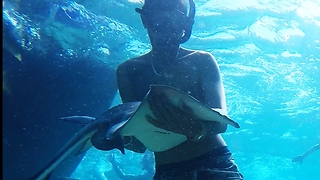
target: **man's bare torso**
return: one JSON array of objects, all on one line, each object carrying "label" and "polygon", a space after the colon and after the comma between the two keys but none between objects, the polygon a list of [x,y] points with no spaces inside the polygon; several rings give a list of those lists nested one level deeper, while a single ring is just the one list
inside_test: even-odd
[{"label": "man's bare torso", "polygon": [[[131,91],[131,99],[137,101],[141,101],[149,89],[151,84],[157,84],[168,85],[176,88],[188,93],[199,100],[204,102],[204,97],[202,85],[203,69],[205,65],[202,62],[202,58],[206,58],[206,54],[202,54],[202,52],[185,50],[180,54],[178,58],[166,67],[165,71],[160,75],[154,72],[151,62],[151,55],[149,54],[130,60],[124,63],[121,68],[126,71],[128,80],[127,80],[131,85],[127,85],[125,91]],[[220,135],[210,133],[210,127],[214,125],[214,123],[207,123],[208,129],[208,133],[206,137],[199,141],[187,141],[173,148],[163,152],[159,152],[155,153],[156,163],[157,167],[159,165],[184,161],[199,156],[219,147],[226,146],[224,141]]]}]

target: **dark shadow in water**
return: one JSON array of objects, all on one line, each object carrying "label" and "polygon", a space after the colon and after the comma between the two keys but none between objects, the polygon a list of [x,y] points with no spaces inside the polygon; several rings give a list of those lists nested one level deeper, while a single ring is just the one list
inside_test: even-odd
[{"label": "dark shadow in water", "polygon": [[[9,53],[5,51],[2,56],[3,64],[3,179],[28,179],[44,166],[58,151],[82,126],[59,121],[59,117],[71,115],[83,115],[96,116],[107,110],[111,104],[116,92],[115,70],[109,67],[104,63],[98,62],[88,59],[68,60],[53,54],[38,56],[34,54],[23,54],[21,62],[16,59]],[[69,176],[77,166],[84,155],[80,155],[69,159],[55,171],[54,176],[60,176],[64,177]]]}]

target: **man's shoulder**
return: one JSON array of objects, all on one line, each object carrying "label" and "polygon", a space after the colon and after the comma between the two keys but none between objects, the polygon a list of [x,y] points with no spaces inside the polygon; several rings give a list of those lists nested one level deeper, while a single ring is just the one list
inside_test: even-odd
[{"label": "man's shoulder", "polygon": [[205,59],[209,59],[210,60],[215,59],[213,55],[211,55],[213,54],[207,51],[201,50],[197,50],[197,54],[203,58]]},{"label": "man's shoulder", "polygon": [[186,50],[185,58],[186,56],[187,58],[185,59],[191,62],[189,63],[195,64],[193,63],[205,66],[209,63],[210,64],[214,62],[215,64],[216,60],[212,54],[210,52],[202,50]]},{"label": "man's shoulder", "polygon": [[194,57],[195,56],[197,56],[202,59],[214,59],[214,57],[210,52],[202,50],[196,50],[184,49],[185,53],[186,56],[190,55]]},{"label": "man's shoulder", "polygon": [[144,63],[146,62],[146,55],[142,55],[142,56],[132,58],[125,61],[121,64],[119,65],[125,65],[129,66],[127,65],[132,65]]},{"label": "man's shoulder", "polygon": [[144,64],[146,64],[146,55],[142,55],[142,56],[132,58],[125,61],[119,65],[117,69],[120,70],[127,70],[140,67]]}]

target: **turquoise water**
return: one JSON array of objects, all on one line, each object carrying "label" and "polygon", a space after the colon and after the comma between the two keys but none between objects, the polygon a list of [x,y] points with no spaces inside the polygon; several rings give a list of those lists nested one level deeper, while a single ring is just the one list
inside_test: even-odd
[{"label": "turquoise water", "polygon": [[[290,159],[301,154],[320,141],[320,74],[319,70],[320,64],[320,3],[316,1],[244,1],[230,1],[196,1],[197,11],[193,33],[190,40],[183,47],[206,50],[213,53],[220,65],[223,76],[226,92],[229,115],[241,124],[241,130],[229,128],[227,133],[223,135],[226,140],[246,180],[298,180],[302,179],[315,180],[320,177],[320,151],[313,154],[301,164],[292,163]],[[130,158],[119,155],[120,161],[132,163]],[[87,163],[83,162],[75,173],[75,178],[84,168],[80,167]],[[129,169],[124,165],[123,170],[127,173],[135,173],[135,170]],[[142,31],[142,27],[137,27],[138,31]],[[147,39],[142,39],[142,43],[146,43]],[[89,158],[95,154],[90,152]]]},{"label": "turquoise water", "polygon": [[[226,92],[229,116],[241,125],[240,130],[230,127],[223,136],[233,154],[238,165],[246,180],[317,180],[320,176],[320,151],[314,153],[305,159],[302,164],[293,163],[290,159],[301,154],[319,142],[320,134],[320,2],[316,0],[244,0],[236,1],[195,0],[197,8],[193,32],[189,41],[183,47],[209,51],[215,56],[220,66]],[[45,52],[50,48],[48,40],[39,35],[40,31],[55,40],[59,47],[55,52],[71,61],[85,57],[91,60],[104,63],[114,68],[127,59],[144,53],[150,48],[147,37],[138,16],[134,11],[134,7],[141,7],[141,3],[137,0],[114,0],[86,1],[27,1],[23,2],[13,1],[5,1],[4,16],[12,18],[16,21],[24,22],[28,28],[23,30],[27,32],[28,42],[24,44],[24,49],[31,52]],[[121,170],[126,174],[132,174],[137,175],[142,173],[140,160],[143,156],[127,151],[125,157],[118,151],[104,152],[91,148],[86,154],[82,161],[71,177],[81,179],[118,179],[106,157],[110,153],[114,154]],[[15,14],[8,10],[11,6],[15,7],[20,14]],[[112,105],[121,103],[117,94]]]}]

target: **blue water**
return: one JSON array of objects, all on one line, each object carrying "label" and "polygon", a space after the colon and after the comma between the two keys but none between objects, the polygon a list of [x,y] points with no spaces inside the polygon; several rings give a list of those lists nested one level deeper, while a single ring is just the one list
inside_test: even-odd
[{"label": "blue water", "polygon": [[[292,163],[290,159],[301,154],[319,142],[320,134],[320,2],[316,0],[243,0],[235,1],[231,0],[219,1],[211,0],[205,1],[196,0],[197,11],[192,35],[189,41],[183,47],[209,51],[215,56],[220,66],[226,92],[229,116],[241,125],[241,130],[230,128],[223,136],[232,152],[239,167],[246,180],[315,180],[320,179],[320,151],[314,153],[305,159],[302,164]],[[114,69],[126,59],[140,55],[149,50],[148,38],[138,16],[134,11],[134,7],[141,7],[139,0],[63,1],[59,0],[43,1],[24,1],[4,0],[3,16],[13,30],[11,35],[24,51],[41,55],[49,52],[68,61],[76,61],[81,58],[86,58],[92,61],[101,62]],[[71,177],[81,179],[118,179],[105,155],[113,152],[120,168],[124,173],[137,175],[142,173],[140,160],[143,156],[127,151],[125,157],[117,151],[104,152],[91,148]],[[112,105],[121,103],[117,94]],[[23,63],[29,59],[22,59]]]}]

